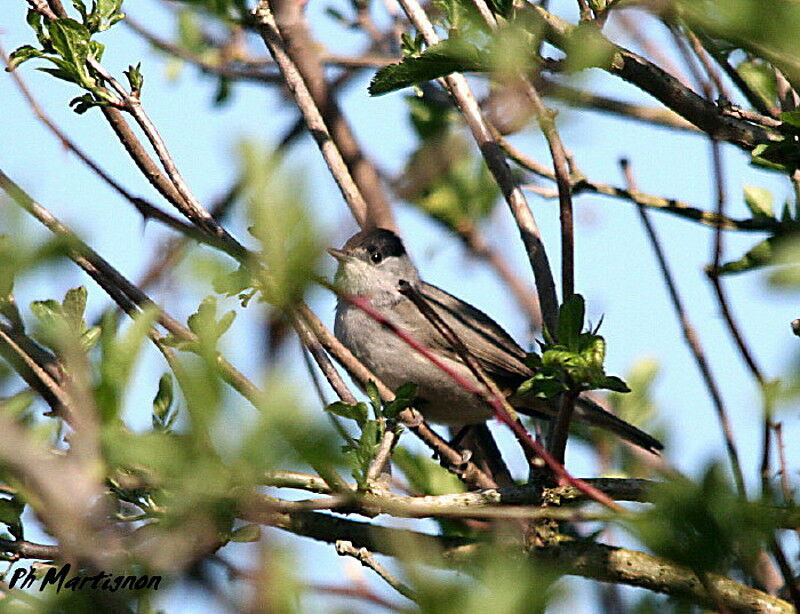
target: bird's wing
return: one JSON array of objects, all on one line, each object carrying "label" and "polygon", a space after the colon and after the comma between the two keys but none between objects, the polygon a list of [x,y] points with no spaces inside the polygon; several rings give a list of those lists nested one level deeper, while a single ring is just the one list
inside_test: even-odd
[{"label": "bird's wing", "polygon": [[[435,286],[421,281],[416,288],[430,305],[449,325],[479,363],[493,379],[518,383],[521,378],[531,377],[533,373],[523,362],[526,354],[507,332],[486,314]],[[403,301],[402,307],[395,312],[407,327],[412,334],[416,331],[432,348],[454,359],[458,359],[458,355],[453,348],[418,311],[416,306],[410,301]]]}]

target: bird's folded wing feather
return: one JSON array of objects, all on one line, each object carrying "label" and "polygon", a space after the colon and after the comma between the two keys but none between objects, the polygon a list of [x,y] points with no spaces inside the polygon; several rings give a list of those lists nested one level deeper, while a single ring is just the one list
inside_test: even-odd
[{"label": "bird's folded wing feather", "polygon": [[[531,377],[533,373],[523,362],[526,354],[506,331],[484,313],[435,286],[422,282],[416,288],[426,301],[448,324],[474,357],[490,376],[499,381],[509,380],[517,383],[523,378]],[[436,331],[428,320],[421,318],[417,307],[410,301],[403,301],[402,306],[394,311],[411,335],[415,333],[434,349],[452,359],[460,360],[453,347]]]}]

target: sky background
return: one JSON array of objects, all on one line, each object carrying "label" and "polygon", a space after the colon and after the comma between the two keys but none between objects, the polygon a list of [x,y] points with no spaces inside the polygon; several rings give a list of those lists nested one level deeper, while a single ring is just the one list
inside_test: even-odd
[{"label": "sky background", "polygon": [[[682,336],[651,249],[633,204],[595,195],[576,197],[576,290],[585,296],[592,323],[603,317],[602,331],[608,342],[607,373],[623,376],[641,358],[657,358],[660,369],[655,389],[670,462],[688,474],[697,475],[711,459],[724,459],[722,437],[709,397]],[[274,90],[257,85],[237,85],[227,106],[212,106],[216,83],[186,65],[176,78],[166,69],[164,59],[121,23],[99,37],[108,47],[102,63],[116,75],[141,59],[145,81],[143,101],[188,182],[204,204],[225,191],[237,173],[235,145],[242,138],[254,139],[271,148],[297,114]],[[136,211],[101,183],[35,119],[7,74],[0,77],[0,168],[84,238],[130,279],[137,280],[168,234],[155,223],[144,224]],[[709,143],[700,136],[669,131],[595,113],[563,109],[557,120],[563,140],[588,178],[623,186],[617,160],[630,158],[641,191],[682,200],[705,209],[714,209]],[[761,398],[724,326],[702,268],[710,261],[713,235],[709,228],[653,211],[653,220],[729,411],[751,492],[755,492],[761,432]],[[409,249],[426,280],[451,291],[495,317],[522,345],[528,347],[527,327],[514,302],[489,269],[467,257],[461,245],[407,205],[396,202],[397,220]],[[784,376],[794,370],[798,340],[788,324],[799,315],[796,295],[769,288],[764,271],[727,278],[725,283],[737,317],[761,367],[769,378]],[[68,134],[131,191],[161,202],[132,164],[97,111],[76,117],[66,106],[77,90],[36,70],[32,61],[21,72],[43,107]],[[372,73],[366,71],[347,88],[341,104],[366,152],[390,175],[399,172],[417,141],[408,124],[403,92],[370,99],[365,88]],[[340,245],[356,228],[312,140],[306,136],[290,152],[288,164],[303,171],[311,210],[332,245]],[[747,154],[727,145],[723,149],[729,216],[748,217],[742,197],[742,184],[771,189],[778,206],[792,194],[782,176],[750,168]],[[59,297],[69,288],[84,284],[90,289],[90,315],[97,315],[109,301],[75,266],[29,275],[16,288],[21,307],[37,299]],[[258,380],[261,333],[257,308],[242,312],[224,339],[225,353],[247,374]],[[343,577],[346,563],[329,547],[268,530],[269,538],[296,546],[304,574],[315,581],[332,582]],[[307,6],[315,35],[330,51],[358,53],[365,41],[322,14],[327,5],[347,12],[347,1],[312,2]],[[174,315],[185,318],[211,290],[209,280],[196,275],[164,282],[152,295]],[[127,415],[132,426],[147,426],[153,391],[164,367],[150,348],[138,369]],[[531,273],[508,210],[501,202],[483,230],[527,281]],[[25,1],[8,0],[0,4],[0,42],[8,52],[35,39],[25,23]],[[559,271],[558,202],[527,193],[555,271]],[[174,33],[173,19],[158,1],[126,1],[124,9],[149,28],[168,38]],[[651,104],[655,101],[623,82],[594,70],[579,77],[594,90],[633,102]],[[214,611],[208,597],[178,587],[162,595],[167,612]],[[512,139],[519,147],[543,161],[549,160],[543,139],[533,127]],[[300,390],[310,386],[294,341],[281,358]],[[593,457],[574,445],[568,450],[568,467],[577,476],[595,473]],[[726,259],[738,258],[760,235],[726,233]],[[316,289],[309,300],[322,319],[332,326],[334,298]],[[800,429],[796,405],[780,408],[787,443],[797,440]],[[590,612],[577,591],[573,599],[552,611]],[[575,22],[574,1],[553,1],[552,10]],[[256,550],[250,545],[234,545],[225,551],[244,561]],[[328,612],[344,603],[326,598],[308,605]],[[800,446],[787,445],[790,467],[800,466]],[[632,47],[612,20],[605,34]],[[250,239],[240,218],[229,224],[237,238]],[[247,417],[233,415],[228,426],[233,437]],[[672,55],[663,32],[649,28],[656,40]],[[47,236],[30,220],[24,226],[37,236]],[[307,411],[320,411],[309,393]],[[383,590],[368,574],[370,585]]]}]

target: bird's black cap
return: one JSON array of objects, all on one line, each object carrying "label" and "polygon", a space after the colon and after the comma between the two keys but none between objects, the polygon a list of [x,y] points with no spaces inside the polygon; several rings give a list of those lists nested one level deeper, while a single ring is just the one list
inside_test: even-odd
[{"label": "bird's black cap", "polygon": [[354,235],[348,240],[344,246],[344,251],[354,251],[361,247],[370,253],[379,252],[384,258],[392,256],[401,257],[406,254],[404,246],[401,239],[391,230],[380,228],[376,228],[368,230],[362,231]]}]

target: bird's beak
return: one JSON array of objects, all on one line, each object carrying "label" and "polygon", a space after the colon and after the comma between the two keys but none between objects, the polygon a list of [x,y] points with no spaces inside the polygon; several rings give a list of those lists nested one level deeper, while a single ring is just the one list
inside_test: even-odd
[{"label": "bird's beak", "polygon": [[350,257],[345,251],[333,248],[327,248],[327,252],[337,260],[340,262],[344,262]]}]

